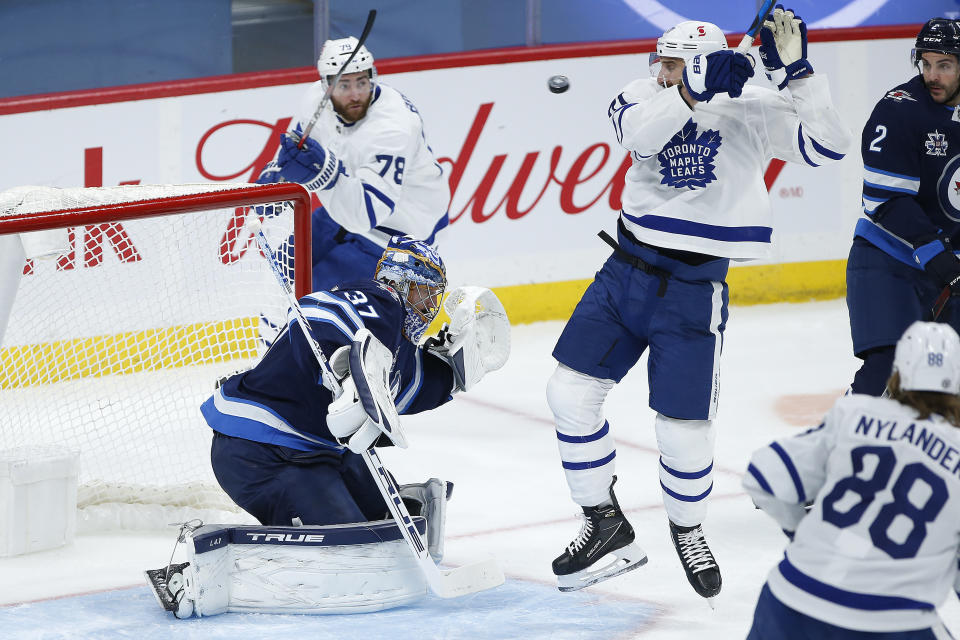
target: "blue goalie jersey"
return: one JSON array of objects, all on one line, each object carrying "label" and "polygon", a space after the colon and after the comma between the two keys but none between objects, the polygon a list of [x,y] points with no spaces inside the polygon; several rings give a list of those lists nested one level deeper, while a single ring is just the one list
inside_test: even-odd
[{"label": "blue goalie jersey", "polygon": [[863,191],[863,209],[865,216],[858,221],[855,233],[902,262],[920,268],[912,257],[914,248],[940,233],[947,235],[955,245],[960,241],[960,110],[933,102],[920,75],[889,91],[877,104],[862,133],[862,154],[864,166]]},{"label": "blue goalie jersey", "polygon": [[[228,378],[200,408],[210,428],[226,435],[306,451],[327,450],[344,451],[326,427],[327,407],[333,399],[330,391],[323,385],[320,367],[300,327],[295,312],[288,313],[288,322],[256,367]],[[358,329],[367,328],[394,354],[393,381],[396,407],[401,414],[417,413],[437,407],[449,400],[454,386],[453,372],[442,359],[409,342],[401,333],[405,310],[396,291],[381,282],[368,281],[344,285],[332,291],[315,292],[301,298],[300,304],[322,352],[329,357],[337,348],[350,343]]]}]

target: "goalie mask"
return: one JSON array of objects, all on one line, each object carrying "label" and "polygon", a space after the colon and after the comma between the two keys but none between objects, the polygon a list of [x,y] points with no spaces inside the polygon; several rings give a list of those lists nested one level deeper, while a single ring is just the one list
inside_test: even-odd
[{"label": "goalie mask", "polygon": [[697,55],[711,53],[728,47],[725,35],[716,25],[708,22],[684,21],[664,33],[657,41],[657,51],[649,55],[649,61],[651,76],[655,78],[659,75],[661,58],[666,57],[680,58],[686,61],[691,59]]},{"label": "goalie mask", "polygon": [[446,285],[446,276],[445,267],[439,255],[430,245],[409,236],[399,235],[391,239],[376,267],[375,279],[396,289],[404,303],[406,311],[403,328],[404,336],[416,345],[440,310],[440,304]]},{"label": "goalie mask", "polygon": [[[318,60],[317,65],[324,90],[328,90],[329,82],[340,70],[343,64],[349,57],[358,44],[357,38],[352,36],[345,38],[325,41]],[[345,70],[344,74],[367,72],[372,85],[376,80],[377,75],[373,56],[365,46],[360,46],[359,50]]]},{"label": "goalie mask", "polygon": [[908,328],[896,345],[893,369],[899,373],[901,390],[927,391],[954,394],[960,393],[960,338],[951,326],[941,323],[916,321]]}]

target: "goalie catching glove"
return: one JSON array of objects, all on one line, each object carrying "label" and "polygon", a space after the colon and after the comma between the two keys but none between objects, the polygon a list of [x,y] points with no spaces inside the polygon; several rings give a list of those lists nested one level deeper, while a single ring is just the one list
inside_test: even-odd
[{"label": "goalie catching glove", "polygon": [[492,291],[483,287],[468,286],[457,288],[450,292],[444,302],[444,309],[450,317],[450,321],[436,338],[429,339],[425,345],[428,350],[446,361],[452,367],[457,390],[467,391],[477,384],[487,372],[498,370],[506,363],[510,350],[510,326],[503,305]]},{"label": "goalie catching glove", "polygon": [[775,9],[764,22],[760,32],[761,43],[759,52],[765,66],[768,78],[781,90],[791,81],[813,73],[813,68],[807,59],[807,28],[804,22],[789,9],[785,10],[782,5],[776,5]]},{"label": "goalie catching glove", "polygon": [[326,422],[331,434],[346,445],[351,452],[359,454],[373,446],[381,435],[400,448],[406,448],[407,444],[394,402],[390,383],[393,355],[368,329],[361,329],[355,334],[353,343],[338,349],[330,359],[331,368],[342,384],[342,393],[329,405]]}]

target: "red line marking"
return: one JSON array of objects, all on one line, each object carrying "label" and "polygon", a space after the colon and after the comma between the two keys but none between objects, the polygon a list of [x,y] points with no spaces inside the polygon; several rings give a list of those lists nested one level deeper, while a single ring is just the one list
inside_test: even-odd
[{"label": "red line marking", "polygon": [[115,591],[126,590],[147,586],[145,583],[139,584],[111,587],[81,592],[71,593],[9,603],[0,603],[0,608],[8,608],[28,604],[32,604],[81,596],[86,596]]}]

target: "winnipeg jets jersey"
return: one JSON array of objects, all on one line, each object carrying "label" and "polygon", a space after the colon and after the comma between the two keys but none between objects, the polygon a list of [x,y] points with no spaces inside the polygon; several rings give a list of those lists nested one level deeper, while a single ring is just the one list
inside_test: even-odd
[{"label": "winnipeg jets jersey", "polygon": [[[772,516],[785,531],[796,531],[782,561],[768,575],[768,585],[775,596],[787,606],[830,624],[865,631],[899,631],[928,628],[939,622],[935,609],[953,588],[960,597],[958,558],[960,547],[960,430],[936,415],[921,421],[914,410],[891,399],[851,394],[838,400],[820,426],[796,437],[778,440],[754,453],[742,484],[758,506]],[[812,500],[814,504],[808,514],[802,505]]]},{"label": "winnipeg jets jersey", "polygon": [[[349,231],[363,235],[385,248],[391,236],[402,233],[434,244],[437,233],[447,226],[450,195],[447,179],[426,140],[422,119],[415,106],[398,90],[377,82],[366,116],[357,122],[347,123],[338,116],[329,102],[309,135],[338,157],[346,171],[346,175],[340,175],[332,188],[318,194],[331,218]],[[325,90],[318,80],[308,90],[291,125],[291,130],[303,130],[314,114]]]},{"label": "winnipeg jets jersey", "polygon": [[[296,313],[290,311],[287,324],[258,364],[252,369],[228,378],[200,408],[210,428],[227,435],[307,451],[344,449],[328,431],[325,419],[333,395],[324,387],[319,365],[298,324]],[[451,398],[454,382],[452,370],[442,359],[410,343],[401,333],[405,310],[396,291],[380,282],[367,281],[345,285],[337,290],[316,292],[301,298],[300,304],[322,352],[328,357],[339,347],[350,343],[358,330],[367,327],[395,355],[392,371],[396,407],[401,414],[415,413],[437,407]]]},{"label": "winnipeg jets jersey", "polygon": [[789,89],[779,92],[749,84],[735,100],[722,93],[690,110],[675,86],[664,90],[653,78],[634,80],[612,102],[608,112],[618,140],[632,155],[632,165],[626,175],[621,220],[637,239],[656,246],[736,259],[767,257],[772,235],[770,204],[763,177],[768,160],[776,158],[816,167],[842,158],[852,139],[832,103],[826,78],[816,75],[791,82]]},{"label": "winnipeg jets jersey", "polygon": [[941,232],[960,244],[960,111],[933,101],[925,87],[921,75],[887,92],[877,104],[863,130],[861,149],[864,167],[862,200],[864,216],[858,221],[855,233],[902,262],[921,268],[911,256],[915,247]]}]

